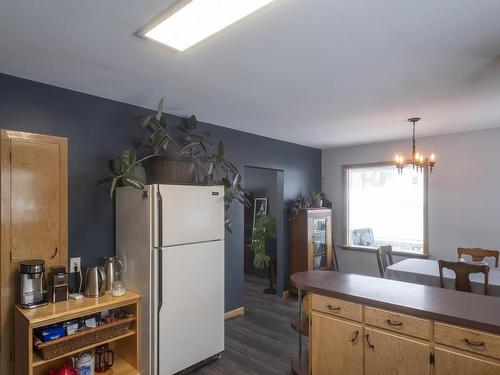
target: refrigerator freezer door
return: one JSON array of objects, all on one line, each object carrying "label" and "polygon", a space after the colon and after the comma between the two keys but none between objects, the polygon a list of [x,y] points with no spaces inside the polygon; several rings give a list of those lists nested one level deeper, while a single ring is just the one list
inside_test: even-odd
[{"label": "refrigerator freezer door", "polygon": [[162,248],[162,285],[163,303],[159,313],[158,323],[159,327],[159,375],[173,374],[219,353],[224,350],[224,241],[219,241],[208,242]]},{"label": "refrigerator freezer door", "polygon": [[222,186],[197,186],[175,185],[158,185],[161,198],[161,209],[162,213],[161,218],[162,223],[161,230],[162,242],[155,245],[163,247],[224,239],[224,190]]}]

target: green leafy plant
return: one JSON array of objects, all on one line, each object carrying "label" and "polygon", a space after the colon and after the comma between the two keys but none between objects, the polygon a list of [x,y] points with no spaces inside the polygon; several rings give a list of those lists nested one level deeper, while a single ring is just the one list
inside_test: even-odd
[{"label": "green leafy plant", "polygon": [[274,217],[267,215],[263,215],[258,218],[252,235],[250,239],[250,247],[254,252],[254,266],[259,269],[261,269],[268,265],[270,261],[270,257],[266,253],[266,242],[268,238],[276,236],[276,220]]},{"label": "green leafy plant", "polygon": [[[145,156],[138,158],[136,152],[131,149],[124,150],[119,157],[109,161],[110,174],[96,183],[100,185],[108,185],[110,198],[113,198],[116,187],[127,184],[142,190],[146,181],[138,175],[137,170],[149,159],[163,155],[181,157],[192,162],[194,166],[193,182],[204,185],[223,185],[225,189],[225,206],[226,212],[234,200],[246,205],[250,204],[241,185],[241,176],[236,166],[225,158],[223,142],[219,142],[215,148],[210,142],[210,134],[207,130],[200,134],[195,132],[198,128],[198,121],[194,115],[186,119],[179,125],[175,127],[169,127],[166,116],[163,112],[163,97],[158,104],[156,115],[142,115],[133,119],[141,121],[141,125],[135,129],[145,132],[146,138],[139,144],[138,151],[144,149],[148,151]],[[231,232],[231,220],[226,217],[225,221],[226,229]]]},{"label": "green leafy plant", "polygon": [[320,202],[322,199],[322,193],[320,192],[312,192],[311,195],[311,201],[314,202]]}]

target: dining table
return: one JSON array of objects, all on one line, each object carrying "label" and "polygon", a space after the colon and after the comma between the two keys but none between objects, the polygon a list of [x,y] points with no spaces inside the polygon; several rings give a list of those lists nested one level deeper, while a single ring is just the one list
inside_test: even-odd
[{"label": "dining table", "polygon": [[[440,287],[439,268],[437,260],[422,259],[414,258],[408,258],[387,267],[384,274],[384,278],[430,286]],[[500,297],[500,268],[490,267],[488,279],[489,285],[489,295]],[[473,293],[484,294],[484,274],[480,273],[473,273],[469,276],[471,283],[471,288]],[[455,274],[452,270],[444,268],[443,273],[444,284],[445,288],[455,289]]]}]

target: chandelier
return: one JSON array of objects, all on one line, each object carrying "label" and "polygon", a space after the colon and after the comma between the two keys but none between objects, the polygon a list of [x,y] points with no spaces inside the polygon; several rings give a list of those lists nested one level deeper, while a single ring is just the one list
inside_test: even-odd
[{"label": "chandelier", "polygon": [[416,151],[415,125],[421,118],[415,117],[407,120],[412,124],[413,137],[412,135],[412,154],[410,159],[406,159],[399,155],[395,155],[395,164],[397,168],[399,173],[402,173],[404,168],[411,165],[413,169],[421,172],[425,167],[429,167],[430,172],[432,173],[432,170],[435,165],[435,155],[431,154],[430,158],[425,157],[424,155]]}]

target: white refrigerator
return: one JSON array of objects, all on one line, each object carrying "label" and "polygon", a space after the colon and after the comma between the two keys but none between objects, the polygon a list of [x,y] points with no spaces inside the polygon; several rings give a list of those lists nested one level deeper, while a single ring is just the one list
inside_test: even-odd
[{"label": "white refrigerator", "polygon": [[209,358],[220,356],[224,349],[224,192],[223,186],[147,185],[142,191],[131,187],[118,188],[116,194],[116,253],[126,261],[124,280],[127,288],[141,295],[140,339],[141,343],[141,374],[162,375],[173,374]]}]

